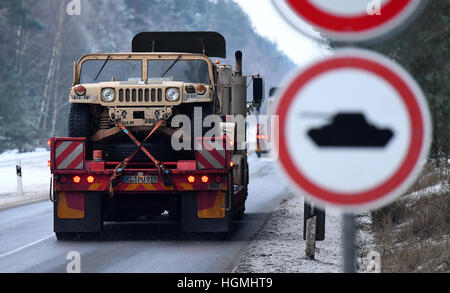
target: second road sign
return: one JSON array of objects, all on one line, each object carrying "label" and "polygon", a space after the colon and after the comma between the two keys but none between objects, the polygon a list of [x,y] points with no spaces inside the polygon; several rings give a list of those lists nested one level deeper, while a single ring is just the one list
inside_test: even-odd
[{"label": "second road sign", "polygon": [[342,1],[332,0],[271,0],[280,13],[297,29],[303,32],[307,32],[308,24],[319,30],[328,37],[340,41],[351,42],[368,41],[383,37],[396,31],[400,27],[412,19],[411,17],[427,2],[424,0],[346,0]]},{"label": "second road sign", "polygon": [[345,49],[298,72],[280,92],[275,114],[279,116],[280,121],[279,136],[279,163],[282,171],[295,188],[307,194],[313,200],[324,205],[330,205],[354,212],[363,211],[379,207],[390,202],[407,190],[417,177],[427,157],[431,141],[431,120],[427,104],[421,89],[405,70],[382,55],[359,49]]}]

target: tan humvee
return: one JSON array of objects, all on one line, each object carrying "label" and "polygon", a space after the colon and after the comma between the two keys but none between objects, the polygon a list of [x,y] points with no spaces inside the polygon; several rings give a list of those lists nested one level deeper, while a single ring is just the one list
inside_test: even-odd
[{"label": "tan humvee", "polygon": [[[118,120],[131,131],[144,132],[152,129],[159,120],[163,120],[163,126],[158,130],[167,135],[173,134],[174,130],[170,128],[170,121],[173,116],[179,114],[191,115],[192,108],[201,106],[208,109],[206,114],[227,115],[247,115],[248,107],[259,106],[263,98],[263,80],[259,76],[252,76],[254,83],[254,102],[247,103],[247,85],[248,77],[242,75],[242,53],[236,52],[236,67],[234,72],[231,65],[223,65],[210,59],[212,57],[226,58],[225,40],[220,34],[212,32],[153,32],[138,34],[133,41],[133,53],[89,54],[74,63],[74,82],[69,94],[70,103],[80,105],[71,109],[70,136],[88,137],[92,142],[101,142],[121,134],[121,129],[114,124]],[[90,119],[88,123],[79,119],[88,115]]]}]

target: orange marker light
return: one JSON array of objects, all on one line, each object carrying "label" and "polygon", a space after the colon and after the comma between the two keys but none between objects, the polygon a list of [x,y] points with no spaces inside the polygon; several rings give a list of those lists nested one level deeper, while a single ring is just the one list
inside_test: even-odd
[{"label": "orange marker light", "polygon": [[47,143],[49,147],[50,145],[51,147],[51,140],[49,139]]},{"label": "orange marker light", "polygon": [[95,177],[91,176],[88,176],[87,179],[86,179],[89,184],[93,184],[95,181]]},{"label": "orange marker light", "polygon": [[230,167],[233,168],[234,166],[234,162],[232,161],[230,161]]},{"label": "orange marker light", "polygon": [[195,176],[192,176],[192,175],[188,177],[187,180],[190,184],[196,183],[195,182]]},{"label": "orange marker light", "polygon": [[209,177],[205,175],[205,177],[204,175],[201,179],[202,182],[206,184],[207,183],[209,182]]},{"label": "orange marker light", "polygon": [[73,181],[75,184],[79,184],[81,181],[81,177],[79,176],[75,176],[73,177]]},{"label": "orange marker light", "polygon": [[48,167],[51,167],[51,161],[48,161]]}]

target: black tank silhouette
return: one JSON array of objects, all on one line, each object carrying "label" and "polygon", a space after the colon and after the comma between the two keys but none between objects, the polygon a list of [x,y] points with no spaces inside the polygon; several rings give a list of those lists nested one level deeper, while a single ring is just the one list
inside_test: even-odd
[{"label": "black tank silhouette", "polygon": [[359,113],[339,113],[334,116],[332,124],[324,126],[323,128],[317,129],[313,129],[308,132],[309,137],[320,147],[365,147],[369,148],[376,147],[385,147],[393,137],[394,135],[393,131],[388,129],[379,129],[368,123],[364,115]]}]

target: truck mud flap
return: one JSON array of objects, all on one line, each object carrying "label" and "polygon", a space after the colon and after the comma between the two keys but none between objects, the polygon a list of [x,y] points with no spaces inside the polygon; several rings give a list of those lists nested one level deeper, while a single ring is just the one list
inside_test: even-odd
[{"label": "truck mud flap", "polygon": [[61,232],[81,233],[88,232],[101,232],[103,224],[102,213],[102,198],[101,193],[95,192],[58,192],[57,196],[57,200],[54,204],[54,232],[58,233]]},{"label": "truck mud flap", "polygon": [[214,191],[216,192],[195,192],[185,193],[181,195],[181,228],[183,232],[209,232],[213,233],[230,232],[232,222],[231,215],[231,211],[227,210],[226,207],[228,198],[227,193]]}]

